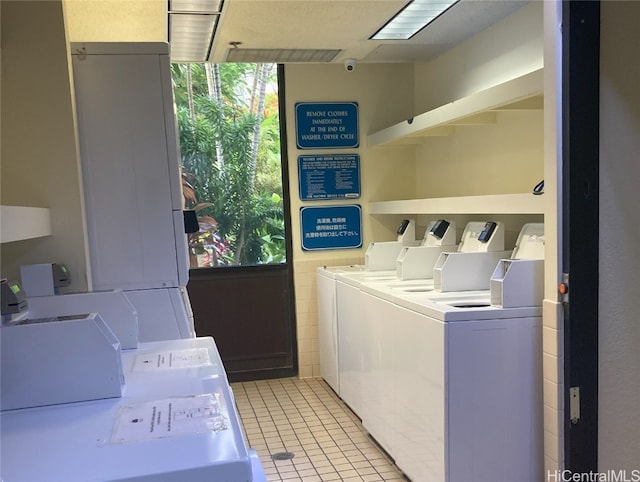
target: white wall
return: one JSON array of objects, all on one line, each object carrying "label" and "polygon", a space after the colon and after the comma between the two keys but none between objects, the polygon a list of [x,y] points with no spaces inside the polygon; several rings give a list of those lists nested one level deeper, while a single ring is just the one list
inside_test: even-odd
[{"label": "white wall", "polygon": [[[532,2],[510,16],[432,62],[412,66],[362,64],[352,73],[346,73],[341,65],[286,67],[290,179],[293,198],[292,205],[299,350],[301,376],[317,375],[317,320],[315,290],[315,268],[320,265],[348,264],[364,254],[362,250],[305,253],[300,250],[298,210],[302,204],[295,197],[297,190],[296,156],[304,152],[295,150],[294,103],[301,101],[359,101],[361,106],[361,149],[363,196],[358,202],[363,204],[364,246],[373,240],[391,239],[399,218],[394,216],[368,216],[366,201],[459,195],[519,192],[529,192],[544,176],[543,121],[542,111],[499,114],[497,125],[459,128],[454,138],[428,140],[419,147],[366,149],[366,135],[432,108],[543,67],[543,31],[542,2]],[[517,231],[523,223],[542,218],[512,216],[508,221]]]},{"label": "white wall", "polygon": [[[417,163],[416,190],[419,197],[432,197],[529,192],[543,177],[543,112],[539,111],[499,112],[495,125],[457,126],[454,137],[431,137],[416,150]],[[431,109],[543,67],[543,29],[542,2],[532,2],[433,61],[416,65],[416,114]]]},{"label": "white wall", "polygon": [[82,290],[87,288],[85,251],[80,186],[78,172],[78,154],[76,142],[67,48],[61,1],[20,1],[2,2],[2,204],[50,207],[53,236],[31,240],[2,244],[2,276],[19,280],[19,268],[22,263],[61,262],[68,266],[72,274],[71,290]]},{"label": "white wall", "polygon": [[[416,196],[421,198],[530,192],[544,176],[543,110],[499,112],[495,123],[484,125],[456,126],[454,136],[429,138],[416,148]],[[504,19],[459,45],[433,61],[416,65],[415,115],[512,79],[543,67],[543,27],[542,2],[531,2]],[[506,222],[508,229],[516,231],[509,234],[513,243],[520,228],[525,222],[541,221],[543,217],[491,217]],[[468,220],[480,218],[467,216],[455,219],[461,230]]]},{"label": "white wall", "polygon": [[464,126],[455,126],[455,135],[448,137],[432,137],[417,149],[416,191],[419,197],[438,197],[531,192],[536,185],[544,178],[543,147],[543,110],[515,112],[498,112],[496,124]]},{"label": "white wall", "polygon": [[[362,195],[359,199],[350,201],[349,204],[361,204],[363,209],[363,248],[355,251],[362,257],[369,241],[386,239],[394,233],[372,222],[368,215],[367,201],[395,199],[399,196],[411,197],[415,195],[413,182],[415,165],[411,150],[383,149],[369,149],[365,136],[411,115],[413,99],[413,66],[409,64],[361,64],[352,72],[347,72],[341,64],[290,65],[285,68],[288,150],[289,161],[293,242],[297,260],[302,255],[306,259],[328,257],[326,252],[302,252],[300,243],[299,208],[304,205],[346,204],[344,201],[314,202],[301,203],[298,197],[298,184],[297,161],[299,155],[321,153],[355,153],[360,155]],[[300,150],[296,149],[295,114],[295,103],[314,101],[358,102],[360,147],[356,149]],[[355,252],[351,250],[343,255],[352,258]]]},{"label": "white wall", "polygon": [[[291,196],[292,233],[294,252],[294,271],[299,362],[299,373],[301,377],[319,376],[316,276],[316,267],[324,265],[362,264],[365,250],[370,241],[393,239],[400,218],[395,216],[375,217],[368,215],[368,201],[413,197],[415,165],[412,149],[371,149],[367,147],[366,135],[411,116],[413,103],[413,66],[408,64],[385,65],[381,64],[360,64],[351,74],[341,65],[308,65],[290,64],[285,68],[289,177]],[[354,101],[359,103],[360,147],[356,149],[336,150],[296,150],[295,113],[295,102],[307,102],[340,101]],[[360,155],[361,168],[362,196],[358,200],[302,203],[298,197],[297,159],[299,155],[322,152],[339,153],[356,153]],[[363,248],[306,252],[301,249],[299,210],[302,205],[315,206],[329,204],[361,204],[363,212]]]},{"label": "white wall", "polygon": [[416,89],[415,105],[416,113],[422,112],[455,100],[543,67],[543,19],[542,14],[543,2],[534,0],[499,22],[469,39],[433,61],[416,65]]},{"label": "white wall", "polygon": [[118,1],[96,0],[69,0],[15,1],[2,2],[2,115],[2,163],[1,204],[50,207],[53,233],[50,237],[2,244],[1,250],[2,276],[18,280],[21,263],[64,262],[72,272],[71,291],[81,291],[87,288],[87,265],[79,171],[77,142],[68,50],[68,41],[167,41],[167,0]]},{"label": "white wall", "polygon": [[112,41],[116,42],[139,41],[168,41],[167,12],[168,4],[167,0],[63,0],[65,11],[65,21],[70,42],[103,42]]},{"label": "white wall", "polygon": [[637,21],[640,16],[640,2],[608,1],[601,4],[600,168],[599,339],[599,408],[598,471],[613,469],[640,469],[640,298],[638,288],[640,284],[640,217],[637,210],[640,205],[640,91],[640,64],[638,54],[640,39]]}]

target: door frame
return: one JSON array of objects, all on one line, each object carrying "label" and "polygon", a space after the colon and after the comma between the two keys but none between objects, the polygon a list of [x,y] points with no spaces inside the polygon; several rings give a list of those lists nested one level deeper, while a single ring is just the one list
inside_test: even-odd
[{"label": "door frame", "polygon": [[260,368],[249,368],[243,367],[236,370],[226,370],[230,382],[298,376],[297,326],[295,293],[294,289],[293,244],[291,217],[290,188],[287,142],[285,73],[284,64],[277,64],[278,92],[278,104],[280,131],[280,148],[283,202],[283,217],[285,228],[285,245],[286,259],[285,263],[275,263],[246,266],[225,266],[189,269],[189,280],[196,283],[201,282],[205,283],[210,280],[233,282],[246,277],[271,279],[278,274],[283,275],[285,288],[283,309],[286,352],[260,354],[238,357],[228,360],[229,364],[265,360],[271,355],[276,359],[286,360],[285,365],[273,366],[267,363]]},{"label": "door frame", "polygon": [[293,259],[294,259],[292,226],[291,217],[291,199],[288,155],[287,126],[287,111],[285,69],[283,64],[277,64],[279,121],[280,125],[281,167],[283,197],[285,234],[287,281],[289,294],[287,303],[290,312],[289,319],[289,333],[292,352],[291,357],[293,363],[291,369],[283,371],[282,376],[298,376],[297,318],[296,313],[296,303]]},{"label": "door frame", "polygon": [[[563,27],[562,36],[562,92],[563,234],[562,273],[569,274],[569,299],[564,302],[564,468],[574,473],[596,472],[598,461],[598,309],[599,207],[599,143],[600,1],[565,1],[562,6]],[[570,392],[571,387],[579,387],[579,419],[572,422],[572,402]]]}]

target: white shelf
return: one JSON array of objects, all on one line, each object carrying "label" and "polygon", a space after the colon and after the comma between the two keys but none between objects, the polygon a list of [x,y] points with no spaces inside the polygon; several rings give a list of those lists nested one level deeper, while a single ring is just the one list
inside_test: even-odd
[{"label": "white shelf", "polygon": [[540,69],[426,112],[407,120],[366,136],[368,147],[416,144],[421,143],[424,138],[434,136],[448,136],[453,135],[455,126],[460,125],[486,124],[495,122],[495,112],[503,110],[542,110],[543,70]]},{"label": "white shelf", "polygon": [[2,205],[0,209],[1,231],[0,242],[4,243],[47,236],[52,234],[49,208],[25,207],[21,206],[6,206]]},{"label": "white shelf", "polygon": [[369,214],[544,214],[544,208],[543,195],[523,194],[507,194],[453,197],[417,199],[371,202],[369,204]]}]

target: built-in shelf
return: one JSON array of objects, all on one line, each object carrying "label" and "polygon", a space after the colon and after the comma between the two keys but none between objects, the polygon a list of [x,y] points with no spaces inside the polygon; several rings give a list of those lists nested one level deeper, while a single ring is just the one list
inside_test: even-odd
[{"label": "built-in shelf", "polygon": [[418,199],[369,202],[369,214],[543,214],[544,210],[543,195],[534,195],[530,193],[523,194],[506,194]]},{"label": "built-in shelf", "polygon": [[496,112],[501,111],[528,110],[539,110],[543,108],[543,70],[539,69],[495,86],[426,112],[367,136],[368,147],[419,144],[423,142],[425,138],[435,136],[449,136],[454,134],[456,125],[474,125],[496,123]]},{"label": "built-in shelf", "polygon": [[52,234],[49,208],[28,207],[18,206],[3,206],[0,206],[0,218],[1,224],[0,237],[0,241],[4,243],[29,239],[47,236]]}]

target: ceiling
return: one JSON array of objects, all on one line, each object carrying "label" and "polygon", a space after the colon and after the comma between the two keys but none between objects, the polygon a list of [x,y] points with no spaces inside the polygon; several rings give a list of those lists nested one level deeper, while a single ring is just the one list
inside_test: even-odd
[{"label": "ceiling", "polygon": [[[354,59],[358,62],[409,62],[430,60],[510,14],[526,4],[527,0],[461,0],[410,40],[402,41],[388,41],[368,40],[372,35],[406,4],[408,0],[225,0],[208,61],[219,63],[230,61],[228,56],[231,49],[241,49],[233,54],[244,53],[250,54],[242,61],[253,62],[278,62],[305,61],[305,56],[297,60],[293,57],[280,57],[284,49],[288,55],[303,50],[338,50],[329,56],[331,62],[341,63],[348,59]],[[261,53],[260,58],[251,59],[255,53]],[[248,49],[269,49],[257,52]]]}]

